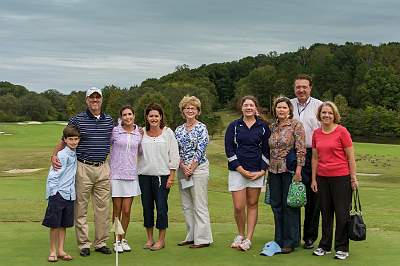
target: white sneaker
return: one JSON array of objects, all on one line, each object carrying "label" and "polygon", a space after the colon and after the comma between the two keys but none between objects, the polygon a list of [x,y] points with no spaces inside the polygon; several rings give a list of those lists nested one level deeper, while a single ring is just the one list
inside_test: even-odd
[{"label": "white sneaker", "polygon": [[244,251],[246,251],[250,249],[251,247],[251,242],[250,240],[246,238],[245,241],[244,239],[240,245],[240,249]]},{"label": "white sneaker", "polygon": [[128,241],[126,239],[122,239],[121,244],[122,248],[124,252],[129,252],[131,251],[131,247],[128,245]]},{"label": "white sneaker", "polygon": [[340,251],[336,251],[335,257],[333,258],[337,259],[344,260],[348,258],[349,256],[349,252]]},{"label": "white sneaker", "polygon": [[114,243],[114,252],[123,253],[124,251],[122,246],[121,241],[116,241],[118,242]]},{"label": "white sneaker", "polygon": [[327,254],[330,254],[331,252],[332,251],[327,251],[322,248],[317,248],[317,249],[313,251],[313,255],[318,256],[323,256]]},{"label": "white sneaker", "polygon": [[231,245],[231,248],[239,248],[241,244],[244,239],[244,237],[240,235],[237,235]]}]

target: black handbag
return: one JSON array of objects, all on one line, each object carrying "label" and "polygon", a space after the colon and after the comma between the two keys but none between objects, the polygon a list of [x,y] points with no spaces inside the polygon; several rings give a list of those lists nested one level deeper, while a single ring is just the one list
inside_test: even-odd
[{"label": "black handbag", "polygon": [[351,210],[350,211],[350,219],[348,223],[348,231],[349,239],[355,241],[359,241],[366,240],[366,226],[363,220],[362,214],[361,205],[359,197],[358,188],[353,192],[353,205]]}]

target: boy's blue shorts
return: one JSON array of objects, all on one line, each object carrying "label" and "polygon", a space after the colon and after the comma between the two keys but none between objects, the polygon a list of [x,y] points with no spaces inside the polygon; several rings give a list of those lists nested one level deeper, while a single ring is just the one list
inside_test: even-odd
[{"label": "boy's blue shorts", "polygon": [[71,227],[74,225],[74,200],[66,200],[57,192],[56,194],[48,198],[48,205],[42,225],[50,228]]}]

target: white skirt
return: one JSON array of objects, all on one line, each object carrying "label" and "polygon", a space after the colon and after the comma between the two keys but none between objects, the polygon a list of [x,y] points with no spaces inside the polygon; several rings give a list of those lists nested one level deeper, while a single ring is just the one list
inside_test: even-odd
[{"label": "white skirt", "polygon": [[239,191],[243,189],[248,187],[253,188],[262,188],[264,185],[264,176],[259,178],[255,180],[250,180],[244,177],[238,172],[229,170],[228,181],[228,188],[230,192],[237,191]]},{"label": "white skirt", "polygon": [[137,196],[141,194],[141,192],[139,184],[138,179],[132,180],[128,180],[112,179],[111,182],[111,191],[112,197],[130,197]]}]

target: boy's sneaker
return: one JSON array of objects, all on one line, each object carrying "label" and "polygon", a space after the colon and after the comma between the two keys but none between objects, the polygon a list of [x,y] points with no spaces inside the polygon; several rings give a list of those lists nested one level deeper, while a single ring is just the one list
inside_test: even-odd
[{"label": "boy's sneaker", "polygon": [[126,239],[122,239],[121,244],[122,248],[124,252],[129,252],[131,251],[131,247],[129,246],[127,241]]},{"label": "boy's sneaker", "polygon": [[349,252],[340,251],[336,251],[335,257],[333,258],[337,259],[344,260],[348,258],[349,256]]},{"label": "boy's sneaker", "polygon": [[121,241],[116,241],[118,242],[114,243],[114,252],[123,253],[124,251],[122,246]]},{"label": "boy's sneaker", "polygon": [[240,247],[241,250],[246,251],[250,249],[251,247],[251,242],[250,240],[246,238],[246,239],[241,242]]},{"label": "boy's sneaker", "polygon": [[241,244],[244,239],[244,237],[240,235],[237,235],[231,245],[231,248],[239,248]]},{"label": "boy's sneaker", "polygon": [[331,253],[331,251],[327,251],[322,248],[317,248],[317,249],[313,251],[313,255],[318,256],[323,256],[327,254]]}]

